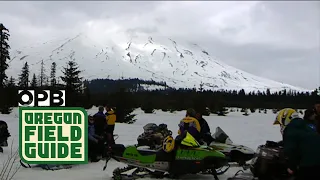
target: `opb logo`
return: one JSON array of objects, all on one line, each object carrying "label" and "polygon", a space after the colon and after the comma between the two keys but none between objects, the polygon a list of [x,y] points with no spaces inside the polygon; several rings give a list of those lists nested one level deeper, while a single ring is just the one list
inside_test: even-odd
[{"label": "opb logo", "polygon": [[43,106],[65,106],[65,90],[19,90],[18,93],[18,106],[29,106],[33,107],[34,106],[38,107]]}]

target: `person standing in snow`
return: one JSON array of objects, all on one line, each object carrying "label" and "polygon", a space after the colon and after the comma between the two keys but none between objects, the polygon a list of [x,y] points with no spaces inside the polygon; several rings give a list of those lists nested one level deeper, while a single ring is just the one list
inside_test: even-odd
[{"label": "person standing in snow", "polygon": [[297,180],[316,180],[320,179],[320,173],[318,172],[320,168],[320,135],[316,131],[315,125],[311,123],[300,118],[298,113],[294,109],[288,108],[280,110],[273,124],[276,125],[280,125],[280,131],[283,137],[284,154],[288,159],[288,163],[287,161],[288,168],[287,170],[289,174],[297,176]]},{"label": "person standing in snow", "polygon": [[116,115],[114,110],[113,110],[108,104],[105,108],[107,112],[105,113],[106,117],[107,129],[106,127],[107,141],[109,146],[115,144],[114,136],[114,132],[116,119]]},{"label": "person standing in snow", "polygon": [[104,108],[103,106],[99,106],[98,111],[95,115],[94,113],[93,119],[94,118],[95,131],[97,135],[102,136],[103,136],[105,131],[106,125],[106,115],[104,113]]},{"label": "person standing in snow", "polygon": [[[106,134],[105,135],[106,121],[106,115],[104,113],[104,108],[103,106],[99,106],[98,111],[93,117],[94,121],[95,134],[99,136],[103,139],[105,138]],[[103,148],[99,148],[97,151],[98,155],[100,156],[104,156],[104,150]]]},{"label": "person standing in snow", "polygon": [[88,157],[90,158],[91,162],[97,162],[101,159],[98,158],[98,154],[101,148],[102,150],[103,146],[103,138],[95,133],[94,118],[91,116],[89,116],[88,131],[88,150],[89,152]]}]

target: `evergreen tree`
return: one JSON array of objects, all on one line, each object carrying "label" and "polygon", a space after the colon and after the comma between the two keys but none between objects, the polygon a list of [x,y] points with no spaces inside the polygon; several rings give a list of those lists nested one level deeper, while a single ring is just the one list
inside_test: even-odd
[{"label": "evergreen tree", "polygon": [[51,65],[50,80],[50,84],[53,88],[55,86],[57,82],[56,77],[56,64],[54,61]]},{"label": "evergreen tree", "polygon": [[[9,101],[7,102],[9,106],[10,107],[18,106],[17,105],[17,88],[15,82],[16,80],[11,76],[7,82],[6,85],[6,91],[7,89],[6,97],[8,97]],[[7,110],[9,110],[8,113],[11,112],[11,108]]]},{"label": "evergreen tree", "polygon": [[65,83],[66,95],[66,101],[67,106],[76,106],[78,105],[77,100],[80,95],[81,95],[82,91],[82,77],[80,77],[80,73],[81,73],[77,64],[75,61],[70,61],[68,62],[67,63],[67,67],[64,67],[62,73],[63,73],[63,77],[62,75],[61,80]]},{"label": "evergreen tree", "polygon": [[9,80],[8,80],[6,85],[8,88],[15,87],[16,87],[15,81],[17,81],[11,76]]},{"label": "evergreen tree", "polygon": [[117,107],[115,109],[117,117],[117,122],[131,124],[135,122],[136,120],[135,118],[136,114],[132,114],[132,113],[134,110],[134,101],[133,97],[131,93],[127,91],[127,89],[120,87],[119,91],[111,95],[111,99],[113,100],[113,104]]},{"label": "evergreen tree", "polygon": [[28,88],[29,86],[29,66],[27,62],[26,62],[23,67],[20,75],[19,76],[19,81],[18,83],[19,87],[24,88]]},{"label": "evergreen tree", "polygon": [[5,85],[7,78],[6,71],[8,68],[9,67],[8,62],[10,59],[9,51],[10,47],[8,43],[9,37],[9,31],[1,22],[0,25],[0,93],[2,96],[1,100],[0,101],[0,112],[3,114],[9,114],[13,108],[9,107],[10,96],[9,98],[6,94],[8,94],[8,89],[6,88],[5,90]]},{"label": "evergreen tree", "polygon": [[9,66],[7,61],[11,59],[10,58],[9,51],[10,47],[7,41],[9,40],[9,31],[1,22],[0,24],[0,89],[4,88],[6,79],[7,79],[7,76],[5,71],[7,70]]},{"label": "evergreen tree", "polygon": [[40,83],[39,82],[40,87],[43,87],[44,84],[46,84],[46,80],[45,69],[43,59],[41,62],[40,75],[39,79]]},{"label": "evergreen tree", "polygon": [[30,86],[31,84],[32,89],[33,88],[37,87],[37,79],[35,74],[33,74],[33,76]]},{"label": "evergreen tree", "polygon": [[83,92],[83,106],[85,109],[89,109],[92,108],[93,104],[92,105],[91,99],[89,85],[89,81],[87,80],[85,80],[83,84],[84,87]]}]

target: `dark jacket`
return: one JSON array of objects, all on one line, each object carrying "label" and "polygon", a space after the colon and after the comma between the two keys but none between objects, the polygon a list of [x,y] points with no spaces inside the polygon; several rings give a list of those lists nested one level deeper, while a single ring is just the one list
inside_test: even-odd
[{"label": "dark jacket", "polygon": [[210,128],[207,122],[204,118],[202,118],[198,120],[201,128],[201,132],[199,133],[204,134],[210,134],[211,133]]},{"label": "dark jacket", "polygon": [[95,133],[95,128],[94,124],[90,124],[89,122],[88,127],[88,136],[89,140],[94,142],[98,143],[99,136]]},{"label": "dark jacket", "polygon": [[200,117],[202,118],[198,120],[201,128],[200,133],[200,138],[209,145],[211,142],[215,140],[212,136],[211,133],[210,128],[207,122],[204,118]]},{"label": "dark jacket", "polygon": [[285,129],[283,135],[284,152],[288,159],[288,167],[294,170],[298,167],[305,167],[320,166],[320,135],[316,131],[314,124],[311,124],[304,120],[299,118],[296,118],[291,121]]},{"label": "dark jacket", "polygon": [[96,133],[96,134],[101,135],[102,135],[106,126],[106,115],[102,112],[98,112],[92,117],[94,118],[94,122]]},{"label": "dark jacket", "polygon": [[320,114],[316,114],[315,120],[316,120],[315,124],[316,124],[317,131],[320,135]]}]

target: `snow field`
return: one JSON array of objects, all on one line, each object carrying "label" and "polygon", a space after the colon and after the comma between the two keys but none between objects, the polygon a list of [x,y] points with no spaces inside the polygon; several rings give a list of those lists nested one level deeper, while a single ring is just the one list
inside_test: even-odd
[{"label": "snow field", "polygon": [[[220,126],[229,136],[234,143],[247,146],[255,150],[259,144],[264,144],[266,140],[270,140],[277,141],[281,139],[279,127],[271,125],[275,117],[275,116],[270,109],[267,114],[257,112],[248,116],[243,116],[241,112],[231,112],[226,116],[215,116],[217,115],[204,116],[208,123],[213,134],[217,126]],[[83,165],[77,165],[70,169],[54,171],[47,171],[35,168],[33,169],[26,169],[21,167],[13,179],[16,180],[32,180],[30,179],[61,180],[73,179],[82,180],[107,180],[111,179],[113,170],[117,167],[122,167],[126,165],[111,160],[106,170],[102,171],[105,161]],[[154,123],[159,124],[163,123],[167,124],[169,129],[172,130],[174,137],[177,133],[178,127],[178,122],[185,116],[185,111],[172,113],[159,111],[155,111],[155,114],[146,114],[138,109],[133,113],[137,114],[136,119],[137,119],[136,123],[130,125],[126,124],[116,124],[115,133],[119,135],[119,138],[115,142],[129,145],[137,143],[137,138],[143,131],[143,126],[148,123]],[[13,143],[12,151],[17,150],[19,141],[19,131],[18,110],[16,107],[10,115],[4,115],[0,114],[0,120],[5,120],[8,124],[11,135],[8,141],[9,147],[4,147],[4,154],[0,153],[1,167],[5,162],[11,152],[11,144]],[[233,176],[236,171],[241,168],[231,168],[223,175],[219,176],[220,180],[225,180],[229,177]],[[213,176],[207,175],[188,175],[183,177],[183,179],[213,179]],[[88,114],[92,114],[96,113],[97,109],[96,107],[88,110]]]}]

